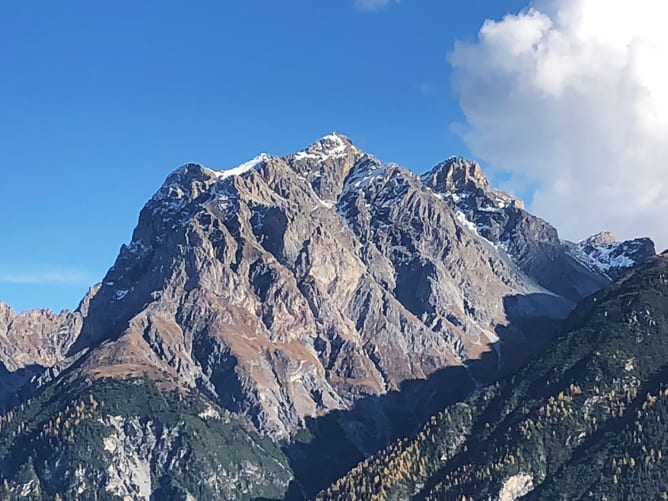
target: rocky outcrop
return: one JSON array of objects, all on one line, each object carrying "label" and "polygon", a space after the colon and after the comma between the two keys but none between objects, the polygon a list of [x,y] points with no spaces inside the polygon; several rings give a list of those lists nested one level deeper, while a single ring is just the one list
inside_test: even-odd
[{"label": "rocky outcrop", "polygon": [[96,288],[92,288],[75,311],[65,310],[58,314],[46,309],[28,311],[17,314],[8,306],[0,303],[0,409],[6,407],[19,389],[33,378],[42,374],[45,369],[55,367],[66,359],[68,351],[79,335],[90,299],[94,294]]},{"label": "rocky outcrop", "polygon": [[63,359],[65,354],[80,332],[83,319],[79,312],[66,311],[56,314],[49,310],[32,310],[13,316],[1,340],[0,351],[0,359],[6,368],[12,372],[21,369],[32,366],[50,367]]},{"label": "rocky outcrop", "polygon": [[520,473],[509,478],[505,481],[498,497],[498,501],[515,501],[529,494],[533,489],[533,480],[531,475],[523,474]]},{"label": "rocky outcrop", "polygon": [[524,210],[523,203],[505,192],[491,188],[479,165],[463,158],[452,157],[421,176],[425,185],[448,202],[456,212],[461,222],[487,240],[499,250],[506,253],[520,269],[548,290],[574,301],[591,294],[610,282],[610,278],[599,270],[585,266],[568,252],[569,246],[560,240],[556,229],[548,223]]}]

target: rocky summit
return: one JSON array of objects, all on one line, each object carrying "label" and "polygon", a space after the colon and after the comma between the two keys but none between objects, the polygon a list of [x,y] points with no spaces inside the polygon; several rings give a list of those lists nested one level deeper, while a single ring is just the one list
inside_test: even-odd
[{"label": "rocky summit", "polygon": [[[0,464],[5,496],[40,499],[44,496],[89,499],[195,499],[311,496],[365,457],[416,429],[435,411],[519,367],[548,344],[579,301],[605,287],[655,252],[648,239],[617,243],[605,236],[576,244],[560,240],[556,228],[525,210],[521,201],[490,186],[478,163],[453,157],[421,175],[366,154],[343,135],[332,134],[285,158],[263,154],[244,164],[224,171],[190,163],[174,171],[142,210],[130,243],[122,247],[114,265],[74,312],[37,311],[16,315],[4,305],[0,310],[0,389],[6,413]],[[208,481],[199,488],[187,460],[192,457]],[[56,447],[67,449],[66,460],[57,460]],[[242,451],[227,457],[224,444]],[[204,439],[219,444],[207,450]]]}]

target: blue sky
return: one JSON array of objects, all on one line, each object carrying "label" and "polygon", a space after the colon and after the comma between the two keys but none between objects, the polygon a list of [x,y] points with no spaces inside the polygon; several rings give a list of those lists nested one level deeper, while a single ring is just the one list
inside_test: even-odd
[{"label": "blue sky", "polygon": [[229,168],[263,151],[280,155],[295,151],[332,130],[346,133],[364,150],[420,171],[453,154],[471,154],[451,126],[462,119],[446,56],[458,39],[474,41],[484,20],[520,10],[526,2],[490,0],[448,2],[441,0],[403,0],[374,11],[361,9],[351,0],[242,0],[189,2],[175,1],[17,1],[4,2],[0,14],[0,150],[2,154],[0,276],[0,299],[19,310],[37,307],[74,308],[89,285],[101,279],[115,258],[121,244],[128,241],[142,206],[172,170],[190,160],[216,168]]},{"label": "blue sky", "polygon": [[0,299],[18,309],[75,307],[89,285],[101,279],[114,260],[120,245],[129,239],[141,207],[173,169],[190,160],[218,168],[234,166],[261,151],[283,154],[297,150],[333,129],[350,135],[361,148],[420,171],[450,154],[468,152],[449,125],[461,117],[452,91],[446,55],[456,38],[475,37],[483,19],[517,8],[519,3],[490,1],[456,2],[409,0],[373,12],[355,8],[352,1],[295,1],[255,0],[192,2],[162,1],[5,2],[0,13],[0,103],[0,148],[2,152],[0,278]]}]

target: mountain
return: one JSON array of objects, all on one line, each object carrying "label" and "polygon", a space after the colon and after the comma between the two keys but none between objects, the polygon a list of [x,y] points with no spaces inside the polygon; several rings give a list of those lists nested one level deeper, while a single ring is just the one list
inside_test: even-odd
[{"label": "mountain", "polygon": [[[167,499],[272,496],[314,494],[357,462],[412,431],[447,402],[459,401],[481,386],[513,371],[546,346],[579,301],[610,283],[614,275],[654,253],[653,245],[619,247],[628,260],[611,260],[605,271],[585,260],[546,222],[526,212],[519,201],[489,186],[478,164],[453,158],[418,176],[396,164],[387,164],[358,149],[347,137],[332,133],[296,154],[280,157],[265,155],[223,172],[192,163],[175,170],[142,210],[130,243],[122,247],[113,267],[73,313],[32,312],[17,316],[5,308],[0,319],[0,361],[4,365],[5,405],[13,414],[20,407],[22,426],[6,428],[5,462],[0,471],[11,492],[56,492],[65,497],[82,488],[99,496],[128,495],[142,499],[169,484]],[[192,455],[211,481],[207,491],[195,491],[193,478],[169,476]],[[217,458],[221,451],[200,446],[205,439],[248,451],[221,469]],[[50,486],[59,447],[69,447],[66,483]],[[144,464],[142,478],[109,473],[120,464]],[[56,415],[74,431],[51,439]],[[242,487],[222,492],[223,479],[235,478]],[[264,456],[266,438],[281,446]],[[266,460],[280,466],[265,477]],[[14,456],[22,459],[20,471],[11,466]],[[142,392],[152,404],[143,406]]]},{"label": "mountain", "polygon": [[552,346],[518,373],[478,392],[470,400],[446,408],[435,416],[413,439],[400,441],[358,466],[320,495],[319,499],[565,499],[664,499],[668,498],[666,450],[668,444],[668,253],[649,260],[618,282],[584,301],[573,314],[569,331],[557,338]]},{"label": "mountain", "polygon": [[63,311],[59,315],[45,309],[29,311],[17,315],[9,306],[0,302],[0,404],[0,408],[16,402],[16,392],[33,378],[38,376],[48,369],[52,372],[57,371],[58,366],[66,357],[66,353],[79,335],[87,310],[90,292],[75,311]]},{"label": "mountain", "polygon": [[641,238],[623,242],[617,242],[615,236],[609,232],[601,232],[575,244],[567,242],[568,247],[568,253],[588,268],[603,273],[613,280],[619,279],[639,262],[648,256],[654,254],[654,244],[649,238]]},{"label": "mountain", "polygon": [[548,223],[524,210],[523,202],[502,191],[490,187],[479,164],[459,157],[452,157],[422,176],[423,184],[448,201],[462,222],[493,245],[505,251],[521,269],[544,287],[576,302],[622,276],[637,263],[656,253],[651,239],[646,238],[618,243],[611,232],[602,232],[576,244],[560,240],[556,229]]}]

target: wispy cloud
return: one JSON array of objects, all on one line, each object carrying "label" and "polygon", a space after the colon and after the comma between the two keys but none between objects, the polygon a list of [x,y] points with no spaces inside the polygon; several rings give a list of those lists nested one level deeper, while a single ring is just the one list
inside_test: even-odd
[{"label": "wispy cloud", "polygon": [[355,0],[354,4],[357,9],[367,11],[377,11],[382,9],[388,5],[392,3],[398,3],[400,0]]},{"label": "wispy cloud", "polygon": [[21,271],[4,273],[0,273],[0,282],[4,283],[21,284],[38,284],[61,285],[83,285],[90,284],[92,280],[91,274],[82,270],[60,269],[54,269],[50,270],[28,271]]}]

